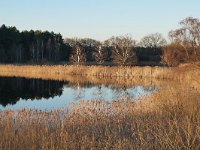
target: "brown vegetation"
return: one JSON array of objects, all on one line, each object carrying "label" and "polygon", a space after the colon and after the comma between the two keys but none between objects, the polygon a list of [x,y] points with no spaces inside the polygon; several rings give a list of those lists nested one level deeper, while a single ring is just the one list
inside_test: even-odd
[{"label": "brown vegetation", "polygon": [[[191,51],[189,52],[191,53],[186,52],[183,47],[179,44],[175,43],[168,45],[164,47],[163,46],[163,51],[162,62],[163,64],[167,64],[169,66],[177,66],[181,64],[187,63],[191,63],[198,62],[200,59],[200,47],[195,47],[196,51],[195,53]],[[187,50],[192,49],[188,47]]]},{"label": "brown vegetation", "polygon": [[179,64],[189,62],[196,62],[200,60],[200,23],[199,19],[191,17],[188,17],[180,22],[181,28],[169,32],[169,36],[171,40],[172,41],[170,45],[169,45],[164,48],[163,57],[163,63],[172,66],[176,66]]},{"label": "brown vegetation", "polygon": [[[184,67],[123,67],[115,66],[111,67],[107,66],[88,66],[60,65],[41,65],[43,66],[37,65],[27,65],[23,66],[17,65],[0,65],[0,75],[3,76],[20,76],[36,78],[45,78],[45,76],[50,77],[58,77],[54,79],[59,79],[59,77],[63,77],[66,75],[80,75],[86,77],[96,76],[101,77],[113,77],[126,78],[126,79],[135,77],[136,78],[147,78],[168,79],[174,79],[189,78],[193,78],[195,73],[196,76],[200,75],[199,74],[199,63],[194,63],[196,64],[188,64],[188,66]],[[186,69],[193,67],[192,68],[194,69],[188,70]]]},{"label": "brown vegetation", "polygon": [[200,149],[200,112],[199,93],[200,89],[199,76],[200,71],[198,64],[186,64],[174,68],[152,67],[113,67],[91,66],[18,66],[10,65],[0,66],[0,75],[9,76],[18,76],[40,78],[46,79],[73,80],[74,82],[84,80],[95,83],[102,82],[106,82],[117,83],[117,81],[122,84],[134,82],[134,77],[138,79],[151,79],[157,78],[180,79],[181,83],[177,82],[172,82],[159,87],[161,92],[157,92],[151,96],[143,98],[139,101],[123,100],[108,102],[95,100],[91,101],[81,101],[66,108],[54,110],[50,112],[43,112],[39,110],[26,110],[24,109],[16,111],[7,110],[0,112],[0,132],[2,136],[0,143],[0,149]]},{"label": "brown vegetation", "polygon": [[164,54],[162,59],[162,63],[164,64],[168,64],[170,66],[178,66],[179,64],[187,61],[187,56],[185,52],[182,48],[183,47],[177,44],[170,44],[172,45],[168,45],[163,48],[163,52]]},{"label": "brown vegetation", "polygon": [[20,77],[55,80],[66,81],[83,82],[81,81],[92,83],[108,83],[122,85],[134,85],[139,83],[142,84],[147,84],[152,83],[159,84],[159,79],[168,79],[177,81],[177,80],[185,82],[189,82],[191,85],[200,90],[199,84],[200,78],[199,80],[200,74],[200,66],[199,62],[194,64],[189,64],[181,65],[178,67],[120,67],[92,66],[82,66],[64,65],[66,66],[61,65],[49,66],[45,65],[41,66],[37,65],[38,66],[28,65],[24,66],[12,65],[0,65],[0,76]]},{"label": "brown vegetation", "polygon": [[180,88],[180,86],[175,84],[169,88],[161,91],[161,93],[155,93],[152,97],[147,97],[137,102],[126,100],[114,101],[110,103],[102,101],[90,101],[88,102],[82,101],[77,104],[73,104],[68,108],[50,111],[52,112],[42,112],[38,110],[27,110],[23,109],[16,112],[9,110],[0,112],[0,132],[1,134],[0,149],[200,149],[200,112],[199,93],[189,87],[190,88]]}]

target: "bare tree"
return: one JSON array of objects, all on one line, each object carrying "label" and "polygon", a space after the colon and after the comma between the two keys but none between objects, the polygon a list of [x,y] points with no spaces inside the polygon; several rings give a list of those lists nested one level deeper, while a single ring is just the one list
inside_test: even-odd
[{"label": "bare tree", "polygon": [[116,39],[117,37],[112,36],[112,37],[104,41],[104,45],[107,47],[114,47],[112,46],[116,45]]},{"label": "bare tree", "polygon": [[77,43],[79,43],[79,45],[83,48],[84,48],[85,53],[87,61],[91,61],[95,60],[93,58],[93,52],[97,46],[98,45],[100,45],[100,42],[96,40],[89,38],[66,38],[65,41],[65,43],[71,46],[72,48],[76,46]]},{"label": "bare tree", "polygon": [[72,53],[70,57],[70,61],[71,61],[77,64],[78,65],[82,64],[86,62],[86,55],[84,50],[81,46],[80,44],[76,44],[73,49]]},{"label": "bare tree", "polygon": [[93,54],[94,58],[98,65],[99,64],[103,64],[105,61],[105,56],[106,58],[105,54],[105,50],[102,45],[97,45],[99,46],[96,46],[93,52]]},{"label": "bare tree", "polygon": [[153,33],[155,34],[150,34],[142,38],[139,44],[139,46],[147,48],[158,48],[163,46],[167,44],[167,42],[160,33]]},{"label": "bare tree", "polygon": [[113,44],[112,53],[113,61],[115,64],[122,65],[135,65],[137,63],[137,59],[136,54],[134,50],[135,41],[129,36],[119,36],[121,37],[116,37],[113,39],[112,37],[112,46]]},{"label": "bare tree", "polygon": [[197,49],[199,48],[200,44],[200,23],[199,19],[191,17],[187,17],[189,18],[184,19],[179,23],[181,26],[181,28],[169,32],[169,36],[173,44],[174,43],[180,44],[185,51],[186,54],[189,60],[189,58],[191,53],[197,54]]}]

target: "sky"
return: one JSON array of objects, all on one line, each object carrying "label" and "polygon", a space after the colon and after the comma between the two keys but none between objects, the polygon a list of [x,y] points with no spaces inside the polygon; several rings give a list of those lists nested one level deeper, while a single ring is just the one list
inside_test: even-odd
[{"label": "sky", "polygon": [[146,35],[153,33],[160,32],[166,39],[169,31],[178,28],[178,22],[183,19],[190,16],[200,19],[200,0],[0,0],[0,27],[3,23],[8,26],[16,26],[20,31],[34,29],[32,30],[52,31],[62,34],[64,38],[68,37],[91,38],[102,41],[114,36],[119,36],[128,34],[138,41]]}]

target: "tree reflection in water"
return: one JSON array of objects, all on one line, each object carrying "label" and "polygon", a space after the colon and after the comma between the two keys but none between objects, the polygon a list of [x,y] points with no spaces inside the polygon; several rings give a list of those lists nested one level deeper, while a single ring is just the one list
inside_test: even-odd
[{"label": "tree reflection in water", "polygon": [[99,100],[103,100],[105,96],[102,88],[102,85],[97,85],[95,89],[92,94],[93,94],[94,98],[95,99]]},{"label": "tree reflection in water", "polygon": [[5,105],[11,104],[13,105],[17,103],[20,99],[21,98],[25,100],[31,99],[32,100],[39,100],[42,98],[47,98],[45,99],[51,98],[62,95],[63,90],[63,86],[64,82],[54,81],[48,80],[32,79],[18,78],[12,77],[14,78],[6,77],[0,77],[0,104],[3,106],[7,106]]},{"label": "tree reflection in water", "polygon": [[118,100],[122,99],[127,100],[129,100],[141,97],[142,96],[148,95],[149,94],[156,90],[156,87],[154,86],[141,86],[127,87],[125,86],[119,87],[111,85],[111,87],[109,88],[111,88],[113,93],[113,97],[112,99]]},{"label": "tree reflection in water", "polygon": [[156,90],[156,87],[151,85],[149,86],[132,86],[105,84],[93,84],[88,82],[84,82],[84,80],[70,81],[55,81],[51,80],[31,79],[11,77],[0,77],[0,104],[4,107],[9,104],[14,105],[20,100],[35,100],[50,99],[50,98],[58,100],[58,96],[66,95],[62,100],[63,103],[66,103],[67,99],[72,101],[87,100],[95,99],[98,100],[112,100],[129,99],[133,99],[137,98],[146,94],[150,94]]}]

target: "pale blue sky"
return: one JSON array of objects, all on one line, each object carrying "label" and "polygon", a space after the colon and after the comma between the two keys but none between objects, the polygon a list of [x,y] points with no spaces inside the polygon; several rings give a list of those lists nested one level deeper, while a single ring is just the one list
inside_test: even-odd
[{"label": "pale blue sky", "polygon": [[20,30],[29,30],[31,29],[38,30],[36,29],[53,31],[57,33],[60,32],[65,37],[88,37],[100,40],[104,40],[112,36],[127,34],[130,34],[134,39],[138,40],[145,35],[156,32],[161,32],[166,38],[169,31],[178,27],[178,23],[180,20],[189,16],[200,18],[200,0],[0,0],[0,25],[5,24],[11,26],[15,26]]}]

